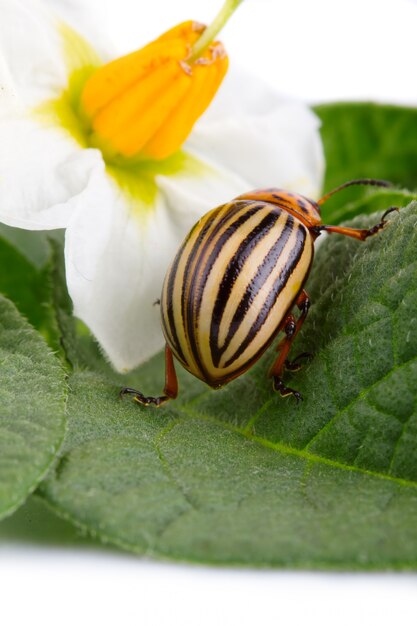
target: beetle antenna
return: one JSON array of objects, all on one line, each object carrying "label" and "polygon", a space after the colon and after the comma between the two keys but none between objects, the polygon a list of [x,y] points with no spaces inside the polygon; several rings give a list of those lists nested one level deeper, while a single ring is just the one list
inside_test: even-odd
[{"label": "beetle antenna", "polygon": [[393,185],[391,182],[383,180],[377,179],[356,179],[345,183],[337,187],[323,196],[320,200],[316,201],[318,205],[322,205],[325,202],[332,196],[336,193],[348,187],[355,185],[366,185],[382,187],[392,187]]}]

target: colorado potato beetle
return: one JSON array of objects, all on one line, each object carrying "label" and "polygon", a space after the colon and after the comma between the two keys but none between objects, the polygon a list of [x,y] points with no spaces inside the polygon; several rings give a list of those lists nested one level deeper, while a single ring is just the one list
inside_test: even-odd
[{"label": "colorado potato beetle", "polygon": [[[345,183],[315,202],[297,194],[274,188],[251,191],[205,214],[193,227],[180,247],[165,277],[160,303],[163,332],[166,340],[165,356],[166,368],[164,393],[158,397],[146,397],[138,390],[127,388],[121,390],[120,395],[131,394],[139,404],[159,406],[178,395],[178,386],[173,357],[177,359],[186,370],[212,387],[219,388],[244,373],[260,358],[280,331],[285,335],[278,345],[278,354],[269,371],[275,389],[283,396],[292,395],[301,400],[301,393],[284,385],[282,377],[284,370],[298,370],[298,360],[304,353],[291,362],[288,357],[291,346],[306,318],[311,302],[303,287],[308,277],[313,260],[314,242],[321,232],[338,233],[363,241],[386,226],[386,216],[397,208],[392,206],[383,215],[380,222],[368,230],[324,225],[320,215],[320,206],[335,193],[351,185],[390,186],[388,182],[371,179],[360,179]],[[292,311],[295,305],[300,312],[297,320]]]}]

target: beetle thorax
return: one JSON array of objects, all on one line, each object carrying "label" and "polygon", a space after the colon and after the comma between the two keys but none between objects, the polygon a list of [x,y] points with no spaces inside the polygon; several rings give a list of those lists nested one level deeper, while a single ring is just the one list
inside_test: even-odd
[{"label": "beetle thorax", "polygon": [[238,197],[239,199],[260,200],[278,206],[292,215],[302,222],[305,226],[310,227],[321,224],[320,208],[317,203],[301,195],[277,188],[264,189],[254,190]]}]

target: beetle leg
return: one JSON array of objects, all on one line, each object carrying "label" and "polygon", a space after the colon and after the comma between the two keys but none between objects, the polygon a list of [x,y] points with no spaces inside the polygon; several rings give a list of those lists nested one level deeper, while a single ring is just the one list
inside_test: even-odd
[{"label": "beetle leg", "polygon": [[292,361],[286,360],[284,364],[286,370],[293,372],[299,371],[302,367],[302,364],[298,362],[302,359],[306,359],[308,360],[312,358],[313,354],[308,352],[303,352],[296,356]]},{"label": "beetle leg", "polygon": [[292,370],[297,368],[295,361],[300,358],[306,356],[306,353],[299,355],[292,363],[288,361],[287,357],[293,342],[297,334],[301,328],[304,322],[308,312],[310,304],[309,298],[305,290],[302,290],[297,299],[296,304],[301,313],[297,321],[292,313],[285,318],[281,327],[286,336],[279,344],[279,355],[271,367],[268,375],[273,378],[273,386],[275,390],[280,392],[281,396],[294,395],[297,400],[301,400],[303,396],[297,391],[285,386],[282,380],[282,375],[285,368]]},{"label": "beetle leg", "polygon": [[140,391],[127,387],[122,389],[119,395],[121,398],[128,394],[133,396],[134,401],[145,406],[152,404],[158,407],[167,402],[168,400],[177,398],[178,392],[178,384],[173,357],[172,352],[167,344],[165,350],[165,385],[163,395],[156,397],[145,397]]},{"label": "beetle leg", "polygon": [[283,382],[281,378],[274,376],[273,379],[273,386],[274,390],[280,393],[281,397],[285,397],[291,395],[292,395],[296,398],[297,402],[301,401],[303,398],[300,392],[292,388],[286,387]]},{"label": "beetle leg", "polygon": [[295,330],[296,326],[296,320],[295,316],[290,312],[283,320],[279,329],[279,332],[284,332],[286,336],[279,341],[276,347],[276,352],[281,352],[281,351],[287,342],[288,338],[292,336]]},{"label": "beetle leg", "polygon": [[369,237],[374,235],[385,227],[387,223],[386,216],[394,211],[399,211],[399,207],[390,207],[383,215],[379,223],[368,229],[357,229],[346,227],[320,225],[311,227],[310,231],[319,235],[321,231],[332,233],[336,233],[348,236],[356,239],[363,240],[367,239]]}]

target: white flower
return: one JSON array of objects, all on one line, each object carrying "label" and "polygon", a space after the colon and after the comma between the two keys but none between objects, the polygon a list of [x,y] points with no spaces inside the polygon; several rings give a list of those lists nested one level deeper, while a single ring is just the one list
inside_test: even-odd
[{"label": "white flower", "polygon": [[[43,4],[37,0],[0,0],[0,220],[9,225],[30,229],[66,228],[65,254],[67,282],[76,315],[88,325],[114,366],[120,371],[127,371],[148,358],[163,346],[158,308],[152,305],[159,296],[164,274],[180,242],[197,219],[208,210],[252,188],[278,186],[314,197],[319,196],[324,165],[317,118],[303,105],[285,101],[256,79],[230,71],[211,107],[201,116],[179,153],[164,161],[150,161],[140,164],[110,161],[101,150],[88,143],[74,101],[91,69],[102,62],[89,44],[50,12],[49,5],[59,10],[60,2]],[[73,3],[79,24],[82,5]],[[72,13],[66,2],[66,17]]]}]

